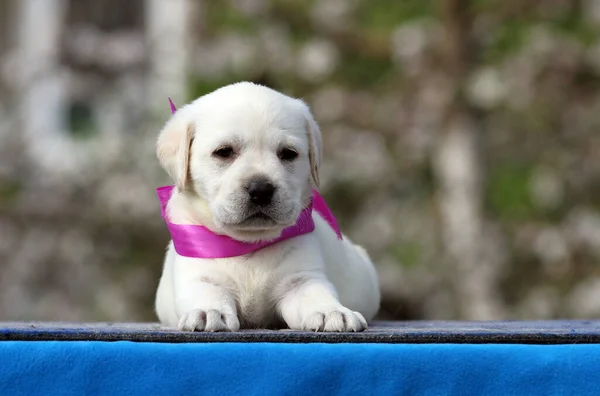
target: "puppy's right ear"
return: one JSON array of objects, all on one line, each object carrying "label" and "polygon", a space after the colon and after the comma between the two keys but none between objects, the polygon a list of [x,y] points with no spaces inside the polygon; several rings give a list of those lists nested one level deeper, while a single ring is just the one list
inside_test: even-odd
[{"label": "puppy's right ear", "polygon": [[168,121],[162,130],[158,138],[156,146],[157,156],[161,165],[171,177],[180,191],[185,190],[188,184],[190,151],[195,131],[195,127],[191,122],[187,121],[185,115],[180,110]]}]

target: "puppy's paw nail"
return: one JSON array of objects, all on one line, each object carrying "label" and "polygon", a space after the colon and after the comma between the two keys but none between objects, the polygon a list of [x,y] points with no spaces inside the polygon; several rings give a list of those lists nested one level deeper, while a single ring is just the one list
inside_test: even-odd
[{"label": "puppy's paw nail", "polygon": [[182,315],[180,318],[178,326],[179,330],[184,331],[204,331],[206,323],[206,312],[202,310],[198,309],[194,309]]},{"label": "puppy's paw nail", "polygon": [[302,326],[304,330],[332,332],[360,332],[366,330],[368,326],[366,321],[360,313],[351,311],[346,308],[343,307],[339,308],[324,310],[310,314],[304,322]]},{"label": "puppy's paw nail", "polygon": [[219,331],[235,331],[239,330],[239,321],[236,315],[231,314],[227,314],[221,311],[217,310],[208,310],[207,313],[207,317],[205,331],[210,331],[214,332]]},{"label": "puppy's paw nail", "polygon": [[217,310],[210,310],[194,309],[184,314],[180,319],[178,327],[181,331],[234,331],[239,331],[239,320],[235,314],[230,314]]}]

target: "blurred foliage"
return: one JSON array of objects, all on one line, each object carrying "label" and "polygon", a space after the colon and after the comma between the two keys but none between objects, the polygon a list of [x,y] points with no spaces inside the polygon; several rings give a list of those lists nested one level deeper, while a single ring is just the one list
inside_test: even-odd
[{"label": "blurred foliage", "polygon": [[436,13],[440,3],[430,0],[409,0],[405,1],[383,0],[375,2],[363,2],[357,7],[356,14],[356,23],[357,27],[371,35],[378,36],[385,40],[389,39],[389,34],[401,24],[411,20],[430,16]]},{"label": "blurred foliage", "polygon": [[533,219],[536,211],[535,205],[530,195],[531,169],[525,166],[517,166],[513,164],[495,167],[491,172],[489,176],[488,195],[492,212],[504,221],[524,221]]},{"label": "blurred foliage", "polygon": [[[201,2],[194,20],[186,99],[191,100],[235,81],[250,80],[307,100],[320,124],[324,138],[323,192],[343,228],[353,240],[367,247],[377,264],[383,288],[382,318],[460,318],[453,296],[466,285],[452,279],[454,269],[443,246],[440,183],[432,169],[445,132],[446,110],[455,104],[445,56],[447,49],[443,3],[430,0],[380,1],[225,0]],[[14,38],[4,33],[0,45],[0,232],[8,237],[0,246],[0,259],[3,263],[0,301],[21,301],[19,308],[0,303],[0,319],[44,318],[53,319],[153,320],[152,301],[168,236],[160,220],[153,190],[165,177],[153,157],[154,138],[169,109],[155,122],[139,109],[148,65],[148,41],[144,34],[145,2],[136,0],[120,11],[116,0],[108,7],[95,0],[71,0],[60,51],[61,66],[72,75],[74,98],[64,112],[69,139],[88,142],[74,171],[42,177],[43,167],[27,156],[15,105],[6,100],[24,87],[14,82]],[[598,135],[600,104],[600,1],[536,1],[472,0],[470,9],[473,22],[469,37],[469,61],[463,86],[470,115],[476,122],[483,192],[481,223],[482,266],[488,265],[484,288],[490,289],[497,305],[496,318],[600,317],[600,139]],[[105,59],[90,60],[88,43],[78,48],[68,38],[79,37],[82,25],[106,43],[127,42],[119,33],[133,32],[145,52],[143,60],[121,70]],[[103,99],[105,108],[113,101],[128,111],[113,120],[95,108]],[[7,12],[0,14],[0,27],[20,23]],[[63,157],[76,157],[68,145]],[[114,49],[118,61],[127,50]]]}]

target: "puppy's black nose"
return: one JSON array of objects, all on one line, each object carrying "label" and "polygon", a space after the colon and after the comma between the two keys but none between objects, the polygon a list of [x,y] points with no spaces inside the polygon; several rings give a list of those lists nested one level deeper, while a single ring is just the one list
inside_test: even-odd
[{"label": "puppy's black nose", "polygon": [[252,203],[260,206],[264,206],[270,204],[272,200],[275,190],[275,186],[267,179],[262,177],[251,180],[246,189],[251,199]]}]

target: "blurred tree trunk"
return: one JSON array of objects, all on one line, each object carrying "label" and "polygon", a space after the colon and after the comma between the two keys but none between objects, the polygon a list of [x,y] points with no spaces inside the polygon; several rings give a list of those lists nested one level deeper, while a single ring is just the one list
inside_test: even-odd
[{"label": "blurred tree trunk", "polygon": [[168,108],[167,97],[171,97],[177,105],[182,105],[187,98],[186,88],[188,84],[188,66],[190,61],[188,57],[191,52],[192,37],[191,16],[201,4],[201,0],[146,0],[146,26],[150,52],[150,70],[148,83],[149,95],[149,109],[154,113],[163,114]]},{"label": "blurred tree trunk", "polygon": [[501,315],[495,296],[495,288],[494,281],[483,254],[482,181],[482,166],[477,143],[478,123],[463,94],[471,64],[470,37],[472,18],[469,0],[444,0],[445,56],[444,67],[453,88],[444,118],[443,131],[436,151],[433,157],[433,166],[438,182],[438,201],[441,218],[441,229],[444,249],[451,262],[452,268],[449,274],[456,298],[457,313],[461,318],[475,320],[494,319]]},{"label": "blurred tree trunk", "polygon": [[20,0],[17,5],[17,47],[19,51],[17,74],[18,87],[17,92],[20,124],[25,146],[33,164],[38,166],[40,173],[52,169],[52,174],[59,174],[63,171],[72,169],[71,157],[64,154],[68,151],[69,137],[65,135],[66,127],[65,116],[67,88],[67,76],[61,65],[60,58],[62,29],[67,9],[67,2],[63,0]]}]

